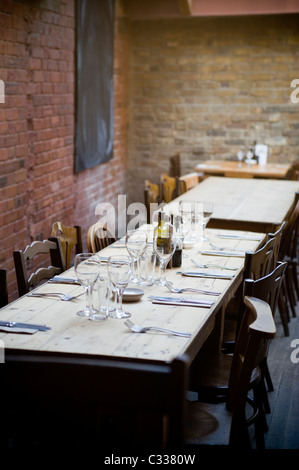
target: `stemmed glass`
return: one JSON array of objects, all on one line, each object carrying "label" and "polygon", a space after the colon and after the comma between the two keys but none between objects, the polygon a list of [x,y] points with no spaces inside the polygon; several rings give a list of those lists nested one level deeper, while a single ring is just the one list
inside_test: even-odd
[{"label": "stemmed glass", "polygon": [[195,205],[194,201],[190,201],[186,200],[184,201],[180,201],[179,205],[179,209],[181,217],[181,222],[179,228],[180,237],[182,244],[186,239],[187,236],[190,232],[192,228],[192,225],[194,221],[194,217]]},{"label": "stemmed glass", "polygon": [[242,162],[244,158],[244,152],[240,150],[240,151],[237,152],[237,157],[239,162],[238,166],[241,167],[242,167]]},{"label": "stemmed glass", "polygon": [[131,275],[132,271],[132,261],[130,257],[131,256],[119,255],[109,257],[107,266],[109,278],[116,290],[117,296],[117,302],[115,310],[109,314],[110,317],[119,319],[122,318],[126,318],[131,316],[131,314],[123,310],[122,305],[122,299],[123,293],[128,284],[130,280]]},{"label": "stemmed glass", "polygon": [[165,230],[163,239],[160,237],[158,233],[154,233],[153,246],[154,250],[158,257],[160,262],[159,267],[160,265],[160,279],[159,284],[164,285],[168,283],[165,273],[167,264],[170,260],[175,250],[176,244],[175,236],[172,225],[168,223],[165,223]]},{"label": "stemmed glass", "polygon": [[206,201],[202,202],[198,202],[196,205],[196,210],[198,214],[201,214],[200,217],[202,221],[203,231],[202,241],[208,241],[208,239],[209,238],[205,237],[205,230],[208,223],[213,213],[213,203],[209,201]]},{"label": "stemmed glass", "polygon": [[86,305],[84,309],[77,312],[77,315],[85,317],[88,317],[92,320],[103,320],[107,317],[105,315],[101,315],[98,310],[93,307],[93,303],[92,298],[93,287],[100,273],[100,260],[95,254],[91,253],[80,253],[76,255],[74,265],[76,276],[81,285],[84,287],[86,295]]},{"label": "stemmed glass", "polygon": [[146,249],[147,243],[147,232],[144,230],[138,229],[140,230],[131,230],[127,231],[126,236],[126,247],[128,252],[132,259],[133,267],[134,268],[136,262],[137,269],[137,273],[131,277],[131,282],[135,283],[140,284],[141,281],[140,276],[140,260]]}]

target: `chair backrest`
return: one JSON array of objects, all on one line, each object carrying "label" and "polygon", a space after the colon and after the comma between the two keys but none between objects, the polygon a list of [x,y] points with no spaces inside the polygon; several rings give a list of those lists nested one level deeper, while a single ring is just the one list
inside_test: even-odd
[{"label": "chair backrest", "polygon": [[280,290],[284,273],[287,266],[287,262],[278,262],[276,268],[272,272],[265,276],[255,280],[251,279],[245,279],[244,284],[244,291],[243,289],[244,296],[252,296],[262,300],[268,303],[272,311],[273,316],[274,316],[276,309]]},{"label": "chair backrest", "polygon": [[[35,287],[43,281],[52,277],[65,271],[65,267],[60,240],[56,237],[51,237],[47,240],[41,241],[35,241],[30,245],[27,246],[24,251],[18,250],[13,251],[13,255],[19,294],[21,296],[29,292],[30,288]],[[39,267],[36,271],[32,272],[34,261],[40,266],[42,257],[43,265],[45,262],[45,255],[51,261],[51,265],[47,267]]]},{"label": "chair backrest", "polygon": [[178,178],[179,194],[183,194],[194,187],[201,181],[202,181],[203,177],[200,177],[197,173],[193,172],[195,173],[190,173],[182,176]]},{"label": "chair backrest", "polygon": [[281,241],[283,233],[284,230],[286,225],[286,221],[283,221],[282,223],[274,233],[268,233],[268,239],[274,238],[276,239],[276,243],[274,248],[272,264],[273,270],[279,260],[279,254]]},{"label": "chair backrest", "polygon": [[76,254],[83,252],[82,246],[82,242],[81,227],[79,226],[70,227],[66,226],[60,222],[56,222],[52,224],[51,237],[58,237],[61,242],[62,251],[64,256],[65,265],[66,269],[69,269],[71,265],[71,261],[73,249],[74,249]]},{"label": "chair backrest", "polygon": [[246,252],[245,255],[243,277],[240,294],[238,301],[239,301],[236,334],[238,335],[239,330],[240,326],[245,310],[245,306],[243,301],[244,295],[244,283],[245,279],[252,279],[254,280],[259,279],[266,275],[270,273],[273,266],[273,259],[276,242],[276,238],[271,238],[259,249],[254,252]]},{"label": "chair backrest", "polygon": [[169,172],[169,176],[177,178],[181,176],[181,168],[180,155],[178,154],[173,156],[169,158],[170,165]]},{"label": "chair backrest", "polygon": [[286,221],[286,224],[283,231],[281,239],[279,252],[278,256],[280,261],[282,261],[288,256],[293,257],[297,250],[298,231],[299,215],[299,201],[297,201],[289,217]]},{"label": "chair backrest", "polygon": [[144,199],[147,212],[147,223],[151,223],[151,220],[152,212],[156,209],[150,205],[153,204],[160,204],[161,200],[161,196],[160,185],[152,182],[148,180],[145,180]]},{"label": "chair backrest", "polygon": [[[145,450],[176,448],[183,445],[186,415],[187,371],[187,357],[176,358],[170,363],[159,362],[155,363],[135,359],[107,356],[82,356],[74,354],[61,353],[16,351],[11,350],[7,355],[2,387],[12,403],[17,400],[19,410],[28,411],[28,427],[32,419],[32,414],[36,404],[40,403],[40,422],[34,424],[37,439],[46,439],[49,432],[51,445],[54,438],[74,447],[78,444],[99,445],[106,451],[121,448]],[[51,424],[55,424],[55,436],[53,436]]]},{"label": "chair backrest", "polygon": [[276,238],[270,238],[264,245],[264,246],[254,252],[246,252],[245,255],[244,268],[243,275],[243,279],[258,279],[264,276],[270,272],[272,267],[272,263],[276,242]]},{"label": "chair backrest", "polygon": [[103,226],[99,221],[89,227],[87,235],[87,246],[88,252],[95,253],[99,251],[108,246],[116,241],[116,237],[115,237],[108,231],[107,227]]},{"label": "chair backrest", "polygon": [[227,403],[227,408],[232,410],[232,419],[230,433],[230,445],[237,445],[240,440],[241,435],[244,436],[242,432],[244,428],[245,416],[245,409],[251,376],[253,369],[263,363],[267,357],[269,342],[276,335],[276,329],[270,305],[259,298],[245,296],[244,301],[246,307],[238,338],[236,344],[230,373]]},{"label": "chair backrest", "polygon": [[8,301],[7,279],[7,273],[6,269],[0,269],[0,308],[6,305],[7,305]]},{"label": "chair backrest", "polygon": [[164,173],[160,175],[161,187],[161,198],[163,202],[168,203],[172,201],[177,195],[177,178],[173,177],[171,177]]}]

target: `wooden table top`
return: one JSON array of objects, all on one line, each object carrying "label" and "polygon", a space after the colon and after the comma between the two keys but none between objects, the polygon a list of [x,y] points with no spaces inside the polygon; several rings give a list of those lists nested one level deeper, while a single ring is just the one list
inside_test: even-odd
[{"label": "wooden table top", "polygon": [[[180,294],[172,294],[163,286],[142,287],[144,294],[140,301],[122,304],[132,315],[131,320],[140,325],[154,325],[189,332],[193,335],[187,338],[154,333],[139,334],[133,333],[124,325],[124,319],[108,319],[102,322],[94,322],[76,315],[77,311],[82,308],[85,302],[84,295],[73,301],[63,301],[54,299],[23,296],[0,310],[0,320],[5,320],[44,324],[52,329],[43,333],[39,331],[31,335],[0,332],[0,339],[4,344],[6,355],[12,349],[74,353],[83,354],[109,355],[117,357],[138,358],[148,360],[169,361],[178,356],[185,353],[193,359],[214,327],[216,315],[236,290],[241,281],[244,262],[244,256],[220,256],[199,254],[202,249],[211,249],[208,241],[184,250],[183,264],[181,268],[168,269],[166,275],[175,287],[194,287],[222,292],[220,296],[211,296],[190,293]],[[236,267],[235,277],[231,280],[185,277],[176,272],[184,270],[202,271],[192,263],[192,257],[201,263],[211,262],[231,267]],[[153,294],[174,297],[207,298],[215,301],[212,307],[208,308],[183,306],[176,306],[153,304],[148,296]],[[264,234],[256,234],[260,240],[232,239],[220,239],[219,234],[229,232],[221,230],[208,229],[207,234],[217,245],[229,248],[233,247],[251,251],[256,249],[265,239]],[[41,292],[59,292],[78,295],[84,289],[79,285],[55,284],[48,282],[37,289]],[[112,254],[126,253],[125,244],[117,243],[99,252],[106,257]],[[75,277],[72,268],[63,275]],[[232,272],[222,269],[221,272],[226,274]],[[243,235],[250,235],[247,231]]]},{"label": "wooden table top", "polygon": [[210,176],[193,188],[177,198],[171,205],[176,205],[181,200],[212,201],[214,208],[213,214],[209,226],[211,227],[262,232],[271,232],[282,223],[288,215],[294,204],[295,193],[299,190],[299,181],[283,180],[230,178],[216,177]]},{"label": "wooden table top", "polygon": [[260,165],[256,163],[248,164],[242,161],[241,166],[238,161],[219,160],[207,160],[195,166],[195,171],[211,175],[233,176],[247,178],[253,177],[279,179],[287,179],[292,169],[292,163],[268,163],[264,165]]}]

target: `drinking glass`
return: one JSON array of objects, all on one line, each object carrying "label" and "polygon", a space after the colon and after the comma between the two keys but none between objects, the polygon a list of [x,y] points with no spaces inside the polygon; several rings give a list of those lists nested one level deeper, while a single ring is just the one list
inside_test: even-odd
[{"label": "drinking glass", "polygon": [[84,287],[86,295],[86,305],[84,309],[77,312],[77,315],[85,317],[88,317],[92,320],[103,320],[107,317],[105,315],[101,315],[98,310],[93,307],[93,302],[92,297],[93,287],[100,273],[100,260],[95,254],[91,253],[81,253],[76,255],[74,265],[76,276],[81,285]]},{"label": "drinking glass", "polygon": [[240,151],[237,152],[237,157],[239,162],[238,166],[241,167],[242,167],[242,162],[244,159],[244,152],[240,150]]},{"label": "drinking glass", "polygon": [[109,314],[110,317],[119,319],[122,318],[126,318],[131,316],[131,314],[123,310],[122,305],[122,299],[123,293],[129,282],[131,277],[132,271],[132,261],[130,256],[120,255],[117,255],[109,257],[107,266],[108,270],[108,276],[116,290],[117,298],[117,302],[115,310]]},{"label": "drinking glass", "polygon": [[134,268],[136,263],[137,271],[136,269],[136,275],[131,276],[131,282],[135,283],[140,284],[141,281],[140,276],[140,259],[145,251],[147,244],[147,231],[140,229],[138,230],[131,230],[127,231],[126,236],[126,247],[128,252],[132,259],[133,267]]},{"label": "drinking glass", "polygon": [[198,202],[196,205],[196,212],[201,215],[199,215],[200,218],[202,222],[203,230],[202,241],[208,241],[208,239],[205,235],[205,230],[208,223],[213,213],[213,203],[209,201],[204,201],[202,202]]},{"label": "drinking glass", "polygon": [[168,283],[166,279],[166,268],[167,264],[170,260],[175,250],[176,244],[175,236],[174,234],[172,225],[168,223],[165,223],[166,228],[164,236],[161,240],[158,233],[154,233],[153,245],[155,253],[156,253],[159,259],[160,265],[159,263],[160,269],[160,279],[159,284],[164,285]]},{"label": "drinking glass", "polygon": [[181,217],[181,222],[179,228],[180,237],[182,244],[187,241],[188,236],[192,230],[194,222],[195,210],[195,202],[190,200],[186,200],[184,201],[180,201],[179,205],[179,209]]}]

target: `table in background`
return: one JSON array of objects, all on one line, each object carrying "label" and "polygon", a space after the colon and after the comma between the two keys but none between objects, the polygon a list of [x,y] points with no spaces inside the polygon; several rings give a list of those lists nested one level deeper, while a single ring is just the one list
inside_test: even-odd
[{"label": "table in background", "polygon": [[287,218],[295,203],[295,194],[299,189],[299,182],[287,180],[227,178],[211,176],[207,178],[198,185],[172,201],[171,205],[178,204],[181,200],[212,201],[214,206],[212,218],[209,223],[209,227],[217,228],[263,232],[265,233],[274,232],[281,223]]},{"label": "table in background", "polygon": [[283,164],[279,163],[268,163],[264,165],[260,165],[256,163],[248,164],[242,161],[241,166],[238,161],[220,160],[208,160],[196,165],[194,170],[206,175],[225,176],[230,176],[246,178],[261,178],[284,179],[289,179],[292,169],[292,164],[290,163]]}]

